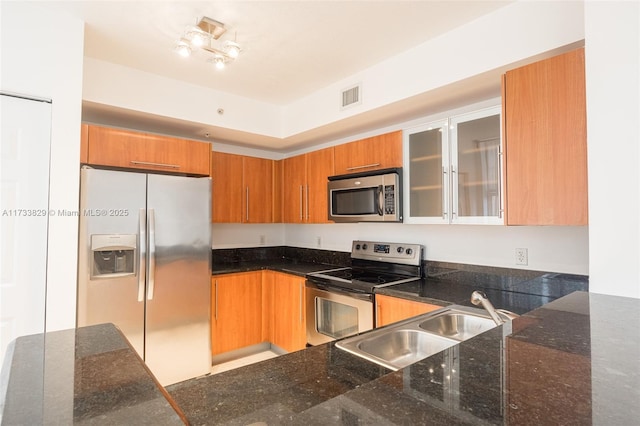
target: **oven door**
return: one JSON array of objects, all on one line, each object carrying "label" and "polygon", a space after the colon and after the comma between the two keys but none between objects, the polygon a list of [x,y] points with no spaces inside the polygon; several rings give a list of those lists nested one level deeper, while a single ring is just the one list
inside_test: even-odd
[{"label": "oven door", "polygon": [[372,294],[353,293],[340,289],[329,287],[319,286],[307,279],[306,286],[306,325],[307,343],[312,346],[317,345],[373,329],[373,317],[374,311]]}]

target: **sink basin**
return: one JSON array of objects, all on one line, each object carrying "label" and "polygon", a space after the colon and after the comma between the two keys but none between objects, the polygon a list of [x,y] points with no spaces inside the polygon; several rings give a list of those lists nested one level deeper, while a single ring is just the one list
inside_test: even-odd
[{"label": "sink basin", "polygon": [[419,323],[419,327],[426,331],[455,339],[459,341],[463,341],[493,328],[497,325],[491,318],[483,316],[451,312],[447,312]]},{"label": "sink basin", "polygon": [[356,346],[357,350],[370,355],[376,358],[378,363],[393,370],[397,370],[457,344],[458,341],[418,330],[410,329],[396,329],[359,341]]},{"label": "sink basin", "polygon": [[447,307],[381,328],[335,342],[338,348],[395,371],[439,352],[497,326],[484,310],[455,305]]}]

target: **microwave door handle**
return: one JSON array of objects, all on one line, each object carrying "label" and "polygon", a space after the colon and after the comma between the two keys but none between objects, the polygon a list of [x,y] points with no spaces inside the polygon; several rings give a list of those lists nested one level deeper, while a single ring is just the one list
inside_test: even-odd
[{"label": "microwave door handle", "polygon": [[378,205],[377,207],[379,216],[383,216],[384,212],[384,189],[383,185],[379,185],[378,188]]}]

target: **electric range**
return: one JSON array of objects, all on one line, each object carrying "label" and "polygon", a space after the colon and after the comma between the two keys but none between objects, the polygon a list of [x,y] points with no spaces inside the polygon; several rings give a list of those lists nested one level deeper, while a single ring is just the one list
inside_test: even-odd
[{"label": "electric range", "polygon": [[351,267],[338,268],[306,274],[306,321],[307,341],[308,345],[317,345],[373,329],[374,323],[374,291],[378,288],[419,280],[424,276],[422,264],[424,249],[421,245],[365,241],[356,240],[352,242]]}]

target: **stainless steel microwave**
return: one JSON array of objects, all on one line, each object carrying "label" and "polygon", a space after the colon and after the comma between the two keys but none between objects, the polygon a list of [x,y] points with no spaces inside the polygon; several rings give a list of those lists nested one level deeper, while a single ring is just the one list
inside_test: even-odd
[{"label": "stainless steel microwave", "polygon": [[402,222],[402,168],[394,168],[329,177],[328,188],[328,218],[336,222]]}]

